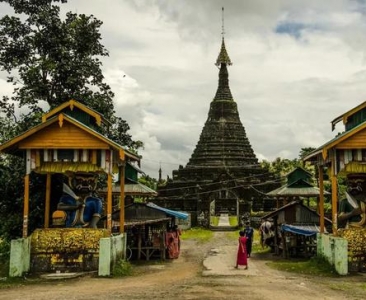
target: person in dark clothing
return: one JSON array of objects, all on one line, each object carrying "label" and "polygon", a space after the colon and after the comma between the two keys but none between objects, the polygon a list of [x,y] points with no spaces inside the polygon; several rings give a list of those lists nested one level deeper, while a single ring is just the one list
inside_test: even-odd
[{"label": "person in dark clothing", "polygon": [[253,238],[254,234],[254,230],[251,226],[250,228],[250,222],[246,222],[245,228],[244,231],[245,236],[247,239],[246,244],[247,256],[249,257],[251,256],[252,246]]}]

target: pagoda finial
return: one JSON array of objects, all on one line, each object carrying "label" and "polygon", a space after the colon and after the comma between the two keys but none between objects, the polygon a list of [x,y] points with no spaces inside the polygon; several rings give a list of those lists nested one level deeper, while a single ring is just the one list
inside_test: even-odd
[{"label": "pagoda finial", "polygon": [[162,180],[162,174],[161,163],[160,161],[159,174],[159,182],[163,181]]},{"label": "pagoda finial", "polygon": [[224,7],[222,7],[222,38],[224,39],[225,32],[224,27]]},{"label": "pagoda finial", "polygon": [[221,66],[221,64],[233,65],[227,53],[224,40],[225,31],[224,26],[224,7],[222,7],[222,43],[220,52],[215,64],[217,66]]}]

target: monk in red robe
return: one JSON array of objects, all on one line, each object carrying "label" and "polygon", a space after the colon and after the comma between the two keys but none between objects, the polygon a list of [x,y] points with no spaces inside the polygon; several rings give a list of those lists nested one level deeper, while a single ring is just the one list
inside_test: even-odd
[{"label": "monk in red robe", "polygon": [[247,251],[246,246],[247,238],[245,237],[245,233],[244,231],[240,231],[239,234],[240,235],[238,240],[239,242],[237,255],[237,259],[235,268],[238,268],[239,265],[241,265],[245,266],[245,269],[248,269],[247,255]]}]

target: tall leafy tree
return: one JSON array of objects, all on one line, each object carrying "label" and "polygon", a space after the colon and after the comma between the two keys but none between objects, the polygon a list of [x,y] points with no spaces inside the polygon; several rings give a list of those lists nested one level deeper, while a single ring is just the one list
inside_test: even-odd
[{"label": "tall leafy tree", "polygon": [[25,106],[32,112],[38,113],[42,112],[39,105],[40,101],[46,101],[51,109],[70,99],[74,99],[98,111],[111,121],[112,127],[101,131],[117,142],[133,148],[141,146],[141,142],[134,142],[126,132],[130,129],[126,121],[119,117],[115,116],[113,101],[114,94],[109,85],[105,82],[101,68],[102,64],[101,57],[108,56],[108,52],[102,44],[100,30],[103,23],[92,15],[78,14],[68,12],[64,18],[60,18],[60,8],[59,3],[66,3],[66,0],[0,0],[2,2],[8,3],[14,10],[15,16],[6,16],[0,19],[0,69],[8,73],[8,81],[15,86],[12,97],[3,96],[0,107],[4,111],[11,115],[14,110],[14,103],[18,103],[19,107]]},{"label": "tall leafy tree", "polygon": [[37,109],[40,100],[46,101],[51,109],[72,98],[89,105],[110,117],[113,112],[113,93],[110,88],[103,80],[100,57],[107,56],[108,52],[101,43],[101,37],[99,30],[102,23],[93,16],[80,15],[68,12],[64,21],[60,17],[60,7],[51,3],[67,1],[49,0],[0,0],[10,4],[17,15],[22,14],[27,16],[24,21],[20,17],[7,15],[0,20],[0,58],[2,70],[9,72],[8,81],[16,86],[12,99],[22,106],[26,105],[31,109]]},{"label": "tall leafy tree", "polygon": [[309,154],[315,150],[317,149],[313,147],[304,147],[302,148],[301,149],[299,154],[299,158],[302,159],[303,159]]}]

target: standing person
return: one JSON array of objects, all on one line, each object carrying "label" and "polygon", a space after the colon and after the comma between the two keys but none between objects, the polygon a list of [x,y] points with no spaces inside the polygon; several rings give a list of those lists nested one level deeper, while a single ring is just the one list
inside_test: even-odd
[{"label": "standing person", "polygon": [[247,239],[245,236],[244,230],[239,232],[239,237],[238,242],[239,242],[237,255],[237,259],[235,268],[238,268],[239,265],[244,265],[246,270],[247,269],[248,269],[247,255],[247,251],[246,247]]},{"label": "standing person", "polygon": [[274,233],[272,231],[272,226],[271,222],[270,222],[266,219],[265,218],[260,226],[259,230],[261,235],[261,245],[263,250],[266,245],[267,245],[266,240],[274,236]]},{"label": "standing person", "polygon": [[178,249],[180,252],[180,246],[181,242],[180,237],[182,233],[181,229],[177,226],[179,225],[174,225],[173,228],[173,232],[175,233],[175,237],[178,241]]},{"label": "standing person", "polygon": [[247,251],[247,256],[249,257],[251,256],[252,248],[253,238],[254,234],[254,230],[251,226],[250,228],[250,223],[248,220],[246,223],[246,226],[244,230],[244,233],[247,239],[246,245]]}]

